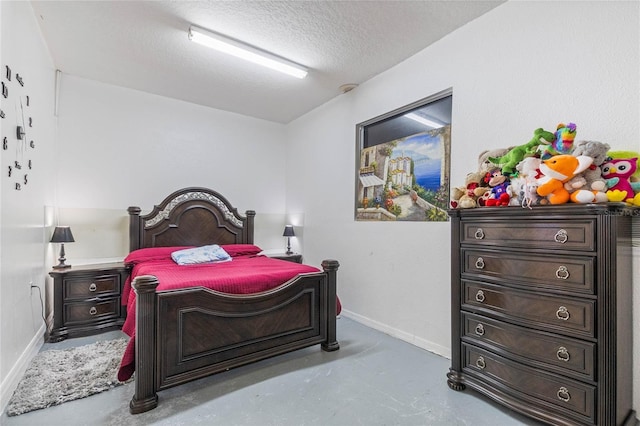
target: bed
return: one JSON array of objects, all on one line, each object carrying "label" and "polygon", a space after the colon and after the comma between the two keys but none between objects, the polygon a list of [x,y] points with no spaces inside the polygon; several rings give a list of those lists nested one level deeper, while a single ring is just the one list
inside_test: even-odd
[{"label": "bed", "polygon": [[[338,262],[334,260],[323,260],[321,269],[258,255],[245,253],[217,266],[236,266],[252,257],[261,262],[279,262],[282,267],[302,267],[301,272],[283,282],[265,289],[255,282],[261,291],[241,294],[233,294],[199,286],[193,287],[163,289],[163,281],[170,281],[159,266],[149,265],[131,279],[132,297],[123,296],[123,303],[127,303],[128,318],[123,330],[133,337],[124,355],[119,373],[121,380],[135,372],[135,392],[130,404],[130,412],[135,415],[157,407],[159,391],[219,372],[267,358],[318,344],[326,351],[339,350],[339,344],[336,339],[336,317],[340,308],[336,293]],[[216,244],[224,248],[253,247],[255,211],[248,210],[243,217],[221,194],[208,188],[192,187],[176,191],[168,196],[149,213],[142,215],[140,207],[130,207],[130,254],[171,251],[175,248],[198,247]],[[152,274],[156,267],[158,274]]]}]

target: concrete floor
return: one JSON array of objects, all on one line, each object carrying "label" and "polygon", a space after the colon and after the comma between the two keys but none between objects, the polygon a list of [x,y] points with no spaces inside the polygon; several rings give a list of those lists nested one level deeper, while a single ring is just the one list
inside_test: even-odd
[{"label": "concrete floor", "polygon": [[[481,426],[540,425],[535,422],[497,405],[473,391],[454,392],[445,383],[450,361],[343,317],[338,319],[338,337],[341,347],[339,351],[328,353],[316,346],[215,375],[160,392],[158,408],[133,417],[127,410],[133,391],[133,383],[82,399],[13,417],[0,416],[0,424],[4,426],[29,425],[255,425],[263,426],[396,425],[468,425]],[[54,344],[45,344],[42,350],[63,348],[121,336],[119,331],[102,335],[68,340]]]}]

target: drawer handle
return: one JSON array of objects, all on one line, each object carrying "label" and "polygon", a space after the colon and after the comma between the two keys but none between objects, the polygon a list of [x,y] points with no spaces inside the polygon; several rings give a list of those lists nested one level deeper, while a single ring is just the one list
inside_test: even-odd
[{"label": "drawer handle", "polygon": [[561,320],[566,321],[570,318],[570,314],[566,307],[562,306],[560,306],[556,313],[556,317]]},{"label": "drawer handle", "polygon": [[565,347],[560,347],[557,352],[557,358],[562,361],[567,362],[570,360],[570,355],[568,351]]},{"label": "drawer handle", "polygon": [[568,240],[567,230],[561,229],[554,235],[554,241],[558,243],[563,244],[567,242]]},{"label": "drawer handle", "polygon": [[92,316],[97,314],[97,308],[93,306],[92,306],[89,311],[89,314],[92,315]]},{"label": "drawer handle", "polygon": [[560,388],[557,393],[557,397],[561,400],[565,402],[568,402],[571,398],[570,394],[567,388],[565,387],[560,387]]},{"label": "drawer handle", "polygon": [[481,356],[479,356],[475,363],[478,368],[483,369],[487,366],[486,365],[484,358]]},{"label": "drawer handle", "polygon": [[474,237],[476,238],[474,239],[480,240],[484,238],[485,236],[485,235],[482,228],[478,228],[475,233]]},{"label": "drawer handle", "polygon": [[565,280],[569,278],[570,274],[566,266],[560,266],[556,272],[555,274],[558,279],[560,279]]},{"label": "drawer handle", "polygon": [[475,267],[478,269],[484,269],[485,265],[484,261],[482,257],[478,257],[475,263]]},{"label": "drawer handle", "polygon": [[485,334],[485,330],[482,324],[479,323],[475,328],[475,333],[480,336],[482,336]]},{"label": "drawer handle", "polygon": [[483,303],[485,300],[485,296],[483,291],[479,289],[475,296],[475,300],[480,303]]},{"label": "drawer handle", "polygon": [[91,283],[89,287],[89,291],[91,292],[95,292],[97,289],[97,287],[95,283]]}]

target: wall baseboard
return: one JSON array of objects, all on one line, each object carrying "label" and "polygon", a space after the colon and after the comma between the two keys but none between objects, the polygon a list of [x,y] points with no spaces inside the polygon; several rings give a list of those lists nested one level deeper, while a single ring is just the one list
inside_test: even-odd
[{"label": "wall baseboard", "polygon": [[46,326],[43,324],[34,336],[6,377],[0,384],[0,416],[3,414],[14,392],[27,369],[31,361],[37,354],[44,343],[44,334],[46,330]]},{"label": "wall baseboard", "polygon": [[440,356],[450,359],[451,357],[451,349],[422,338],[416,336],[412,334],[399,330],[395,328],[350,311],[343,308],[340,314],[357,322],[401,340]]}]

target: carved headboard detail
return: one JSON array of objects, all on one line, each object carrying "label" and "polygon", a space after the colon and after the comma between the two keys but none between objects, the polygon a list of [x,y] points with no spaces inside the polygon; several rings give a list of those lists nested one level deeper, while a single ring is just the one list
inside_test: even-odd
[{"label": "carved headboard detail", "polygon": [[255,211],[249,210],[245,211],[246,216],[240,215],[224,196],[210,189],[198,187],[189,187],[174,192],[167,197],[148,214],[142,216],[140,207],[128,207],[130,218],[130,251],[142,248],[168,246],[184,246],[189,245],[198,246],[210,244],[253,244]]}]

